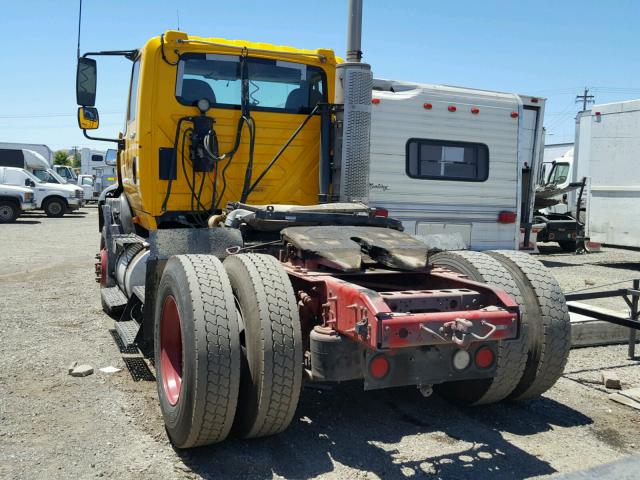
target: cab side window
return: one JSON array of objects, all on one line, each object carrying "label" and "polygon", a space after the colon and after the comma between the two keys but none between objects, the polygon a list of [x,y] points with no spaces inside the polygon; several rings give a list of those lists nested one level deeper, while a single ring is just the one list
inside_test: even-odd
[{"label": "cab side window", "polygon": [[140,68],[140,58],[133,63],[131,82],[129,97],[129,101],[127,117],[127,123],[128,123],[136,118],[136,114],[138,91],[138,84]]}]

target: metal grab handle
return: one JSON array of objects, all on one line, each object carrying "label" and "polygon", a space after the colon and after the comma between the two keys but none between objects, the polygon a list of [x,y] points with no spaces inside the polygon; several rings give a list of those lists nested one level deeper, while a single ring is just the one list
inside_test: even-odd
[{"label": "metal grab handle", "polygon": [[[424,324],[420,324],[420,328],[435,337],[446,343],[452,342],[460,346],[466,347],[470,342],[470,338],[466,336],[469,335],[479,341],[485,340],[492,336],[496,331],[498,327],[495,325],[485,320],[481,320],[481,325],[490,327],[490,330],[484,335],[480,335],[462,330],[457,330],[453,329],[451,333],[451,338],[447,339],[435,331],[431,329]],[[455,334],[456,331],[460,331],[463,337],[462,339],[458,338]]]},{"label": "metal grab handle", "polygon": [[480,340],[480,341],[485,340],[491,336],[497,329],[497,326],[485,320],[481,320],[481,325],[487,326],[491,327],[488,333],[483,336],[480,336],[474,333],[470,333],[475,339]]}]

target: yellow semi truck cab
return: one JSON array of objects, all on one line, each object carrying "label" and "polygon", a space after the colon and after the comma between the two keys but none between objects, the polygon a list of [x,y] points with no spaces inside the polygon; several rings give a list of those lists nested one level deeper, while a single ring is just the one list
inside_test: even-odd
[{"label": "yellow semi truck cab", "polygon": [[[169,31],[151,39],[139,50],[127,55],[133,62],[125,126],[121,136],[118,166],[120,184],[129,202],[135,223],[149,231],[175,224],[179,217],[194,212],[200,216],[224,207],[228,201],[239,201],[246,187],[264,175],[245,200],[255,204],[313,204],[318,202],[318,172],[321,131],[320,114],[316,111],[265,174],[266,168],[318,103],[333,103],[337,60],[332,50],[307,50],[246,41],[195,37],[179,31]],[[214,157],[205,165],[194,165],[192,148],[194,129],[193,117],[212,118],[214,135],[209,135],[203,144]],[[89,129],[97,128],[97,110],[79,99],[80,106],[79,117],[81,127]],[[93,72],[85,70],[85,74],[95,91],[95,62]],[[82,88],[83,65],[79,64],[79,83]],[[198,101],[204,101],[205,110],[199,109]]]}]

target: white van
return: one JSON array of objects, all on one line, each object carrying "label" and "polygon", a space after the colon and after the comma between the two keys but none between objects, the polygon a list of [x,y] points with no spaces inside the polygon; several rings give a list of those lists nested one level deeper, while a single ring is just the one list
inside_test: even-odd
[{"label": "white van", "polygon": [[0,184],[33,188],[36,208],[44,210],[48,217],[62,217],[65,212],[78,209],[84,205],[83,195],[83,191],[80,187],[64,183],[58,184],[44,182],[28,171],[24,169],[12,167],[0,167]]},{"label": "white van", "polygon": [[[433,85],[383,80],[374,80],[370,145],[370,205],[387,209],[389,215],[402,221],[407,232],[422,238],[438,248],[483,250],[494,249],[518,249],[521,242],[521,228],[531,224],[536,175],[541,156],[542,124],[545,100],[537,97],[440,85]],[[457,240],[445,245],[452,238]]]}]

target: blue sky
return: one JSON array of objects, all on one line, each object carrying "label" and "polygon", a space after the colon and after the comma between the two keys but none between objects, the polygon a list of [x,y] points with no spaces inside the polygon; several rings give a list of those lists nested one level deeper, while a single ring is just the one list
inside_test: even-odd
[{"label": "blue sky", "polygon": [[[546,121],[549,144],[573,140],[576,96],[584,86],[592,87],[597,104],[640,97],[640,64],[637,60],[640,1],[555,0],[523,1],[470,1],[365,0],[363,35],[364,59],[372,65],[375,77],[433,83],[441,83],[548,97]],[[3,0],[0,4],[0,30],[6,39],[0,80],[0,140],[48,144],[54,149],[77,145],[105,149],[111,144],[86,140],[75,123],[75,65],[78,0]],[[81,51],[138,48],[149,38],[178,25],[178,10],[181,30],[198,35],[255,40],[307,48],[333,48],[342,57],[345,49],[347,0],[329,0],[309,2],[287,0],[255,1],[84,0]],[[122,126],[131,64],[121,58],[99,60],[97,105],[101,113],[101,136],[115,136]]]}]

